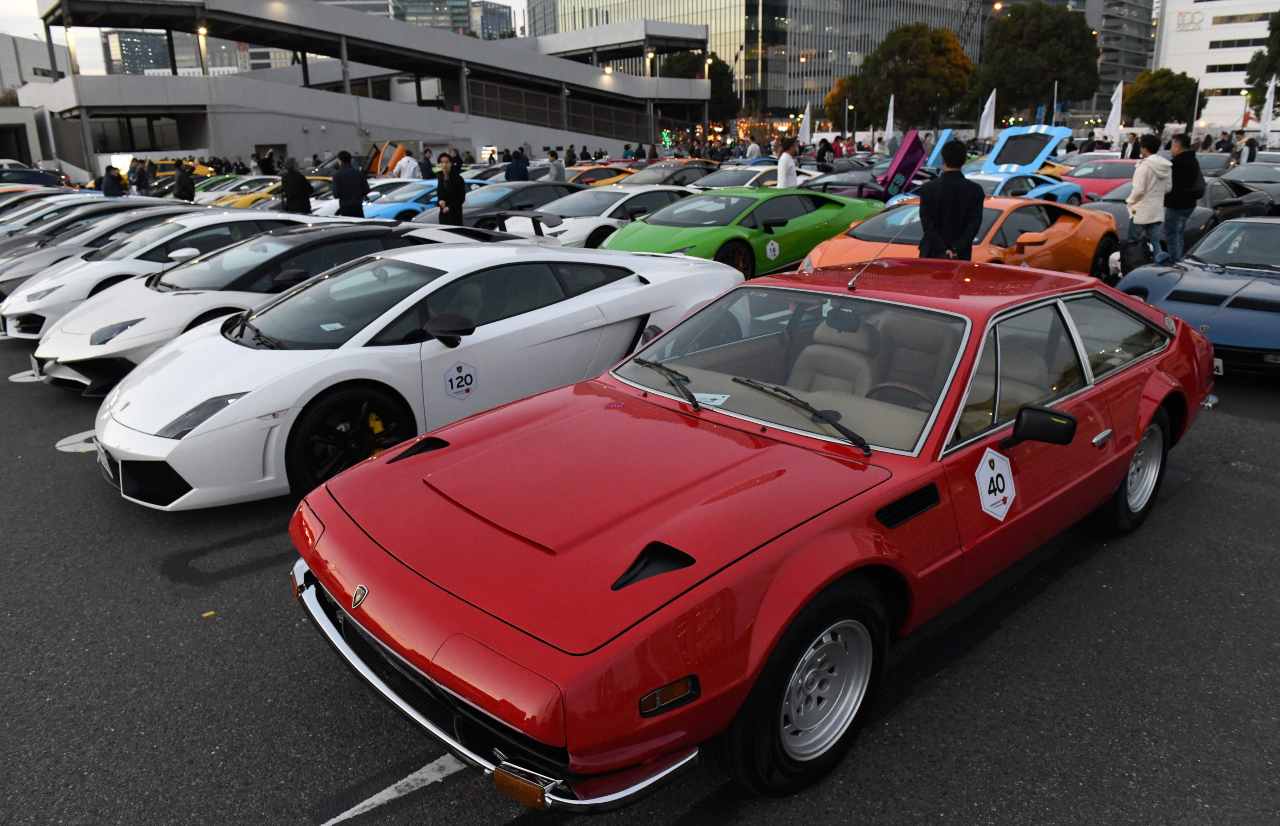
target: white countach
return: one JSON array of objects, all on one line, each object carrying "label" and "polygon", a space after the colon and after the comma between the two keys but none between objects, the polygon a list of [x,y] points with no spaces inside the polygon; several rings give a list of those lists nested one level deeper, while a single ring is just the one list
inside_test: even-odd
[{"label": "white countach", "polygon": [[304,283],[255,310],[195,329],[158,350],[124,378],[106,398],[95,420],[100,465],[125,498],[161,510],[189,509],[308,491],[339,471],[412,436],[486,409],[599,374],[634,349],[637,344],[743,280],[741,274],[726,265],[689,257],[576,250],[533,245],[466,244],[402,250],[350,263]]}]

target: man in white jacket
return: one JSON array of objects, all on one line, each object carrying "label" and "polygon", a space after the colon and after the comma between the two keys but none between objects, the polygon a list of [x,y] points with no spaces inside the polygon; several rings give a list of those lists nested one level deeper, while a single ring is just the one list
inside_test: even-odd
[{"label": "man in white jacket", "polygon": [[413,157],[412,152],[406,149],[403,158],[397,163],[392,172],[392,176],[398,178],[422,178],[420,165]]},{"label": "man in white jacket", "polygon": [[1130,216],[1128,241],[1141,241],[1151,246],[1153,259],[1160,256],[1159,240],[1164,212],[1164,197],[1171,187],[1171,162],[1158,154],[1160,146],[1159,138],[1152,134],[1144,134],[1139,141],[1141,160],[1136,166],[1132,182],[1132,190],[1126,201]]}]

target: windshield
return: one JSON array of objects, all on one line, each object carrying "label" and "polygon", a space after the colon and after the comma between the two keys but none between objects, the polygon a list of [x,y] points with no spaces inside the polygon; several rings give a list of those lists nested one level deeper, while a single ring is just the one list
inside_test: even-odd
[{"label": "windshield", "polygon": [[832,186],[854,186],[872,182],[874,175],[869,169],[859,169],[816,177],[803,184],[804,188],[821,189],[824,184]]},{"label": "windshield", "polygon": [[93,228],[98,223],[118,217],[118,213],[103,213],[92,215],[74,220],[58,228],[50,237],[50,243],[60,243]]},{"label": "windshield", "polygon": [[1111,162],[1113,163],[1086,163],[1076,167],[1069,173],[1071,177],[1087,179],[1129,179],[1133,177],[1135,164]]},{"label": "windshield", "polygon": [[1004,179],[993,178],[987,177],[971,176],[969,180],[980,185],[986,195],[994,195],[996,191]]},{"label": "windshield", "polygon": [[626,185],[653,184],[664,183],[669,176],[674,172],[677,166],[659,164],[640,171],[626,178]]},{"label": "windshield", "polygon": [[1280,166],[1257,163],[1250,163],[1236,167],[1220,177],[1226,179],[1249,183],[1249,182],[1262,183],[1280,183]]},{"label": "windshield", "polygon": [[415,199],[426,192],[435,190],[436,186],[436,182],[432,181],[421,184],[411,185],[400,187],[381,196],[380,200],[386,203],[400,203],[410,201]]},{"label": "windshield", "polygon": [[1280,249],[1280,223],[1273,223],[1242,221],[1229,221],[1216,227],[1193,248],[1188,256],[1204,262],[1226,266],[1253,266],[1265,269],[1280,269],[1276,262],[1275,250]]},{"label": "windshield", "polygon": [[697,186],[710,188],[744,186],[749,184],[768,167],[747,167],[749,168],[722,169],[703,177],[697,181]]},{"label": "windshield", "polygon": [[[666,396],[675,396],[671,375],[636,362],[647,360],[679,372],[687,381],[682,382],[705,410],[717,409],[839,442],[845,438],[824,419],[832,419],[865,438],[873,446],[911,453],[917,446],[962,346],[966,325],[962,319],[933,311],[857,298],[773,288],[738,288],[724,295],[616,369],[617,376]],[[735,376],[782,389],[813,407],[836,414],[819,418],[799,406],[735,380]],[[880,352],[880,340],[929,341],[927,353],[913,353],[912,359],[895,358],[892,351]],[[829,375],[832,350],[841,353],[835,375]],[[921,371],[916,357],[938,367]],[[870,381],[853,381],[852,375],[867,375]]]},{"label": "windshield", "polygon": [[192,260],[170,270],[159,280],[159,284],[176,289],[189,289],[219,290],[227,288],[238,278],[256,267],[297,246],[283,238],[266,235],[260,235]]},{"label": "windshield", "polygon": [[565,218],[584,217],[601,215],[629,194],[624,192],[597,190],[583,190],[560,198],[546,204],[538,210]]},{"label": "windshield", "polygon": [[497,185],[490,185],[474,189],[464,197],[464,207],[486,207],[496,205],[508,195],[514,191],[513,187]]},{"label": "windshield", "polygon": [[84,256],[85,260],[121,260],[131,258],[156,243],[179,233],[186,228],[180,223],[162,223],[147,228],[137,233],[130,233],[122,236],[108,244]]},{"label": "windshield", "polygon": [[645,219],[648,224],[662,226],[685,227],[700,227],[727,226],[747,209],[756,203],[756,199],[747,197],[707,194],[687,198],[659,210]]},{"label": "windshield", "polygon": [[224,331],[225,337],[248,346],[272,349],[333,349],[339,347],[403,300],[445,273],[441,270],[396,260],[366,259],[305,282],[251,315],[245,324],[232,323]]},{"label": "windshield", "polygon": [[[898,206],[875,215],[850,229],[846,234],[850,237],[867,242],[918,245],[923,235],[919,214],[919,203]],[[976,244],[986,237],[991,227],[1001,214],[1000,210],[984,208],[980,226],[974,238]]]}]

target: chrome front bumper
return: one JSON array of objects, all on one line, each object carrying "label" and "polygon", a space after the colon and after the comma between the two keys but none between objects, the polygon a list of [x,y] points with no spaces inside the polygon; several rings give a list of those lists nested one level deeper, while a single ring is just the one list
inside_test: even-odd
[{"label": "chrome front bumper", "polygon": [[[312,579],[308,580],[309,568],[303,559],[299,559],[291,570],[295,592],[313,623],[348,664],[383,697],[463,761],[495,777],[495,788],[509,796],[510,780],[514,778],[541,786],[540,803],[543,808],[580,812],[606,811],[628,805],[694,762],[698,756],[697,748],[667,756],[655,762],[641,775],[629,770],[615,788],[609,787],[609,777],[584,777],[579,780],[589,782],[595,792],[592,796],[580,797],[574,793],[571,780],[553,778],[506,760],[498,753],[491,760],[471,749],[423,714],[379,676],[348,643],[322,607],[317,591],[321,586]],[[342,620],[359,628],[358,623],[344,610]],[[517,798],[524,805],[534,805],[524,798]],[[418,672],[423,680],[430,679]]]}]

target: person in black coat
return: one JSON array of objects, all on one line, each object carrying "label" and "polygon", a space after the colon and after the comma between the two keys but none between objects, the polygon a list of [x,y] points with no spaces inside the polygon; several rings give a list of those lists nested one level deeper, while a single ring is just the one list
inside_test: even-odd
[{"label": "person in black coat", "polygon": [[967,155],[964,145],[956,140],[951,140],[942,147],[943,174],[921,187],[918,192],[920,203],[919,213],[922,226],[922,236],[919,244],[920,258],[940,258],[958,260],[971,260],[973,239],[981,226],[984,200],[984,192],[981,186],[965,178],[962,171]]},{"label": "person in black coat", "polygon": [[343,150],[338,153],[339,169],[334,175],[332,187],[334,196],[340,204],[336,214],[345,217],[364,217],[363,204],[369,189],[365,176],[352,167],[352,157],[348,151]]},{"label": "person in black coat", "polygon": [[1186,226],[1199,200],[1207,187],[1190,138],[1187,134],[1174,134],[1172,143],[1171,187],[1164,197],[1165,212],[1163,226],[1165,249],[1157,254],[1156,262],[1161,264],[1176,263],[1183,258]]},{"label": "person in black coat", "polygon": [[116,167],[108,165],[101,179],[101,190],[104,197],[118,197],[127,194],[126,186],[122,181],[120,174]]},{"label": "person in black coat", "polygon": [[571,167],[577,163],[577,157],[573,145],[569,145],[565,153],[564,162],[566,167]]},{"label": "person in black coat", "polygon": [[530,180],[528,169],[528,162],[521,150],[517,149],[512,155],[512,159],[505,170],[505,179],[508,181],[526,181]]},{"label": "person in black coat", "polygon": [[269,149],[264,156],[259,159],[259,165],[263,175],[272,175],[276,174],[276,166],[273,151]]},{"label": "person in black coat", "polygon": [[292,213],[307,214],[311,212],[310,196],[312,192],[310,183],[299,170],[295,159],[291,157],[285,161],[285,172],[282,179],[283,211]]},{"label": "person in black coat", "polygon": [[184,162],[178,162],[175,174],[175,183],[173,191],[173,197],[178,200],[193,201],[195,196],[194,182],[187,166]]},{"label": "person in black coat", "polygon": [[460,168],[454,164],[451,156],[445,154],[440,157],[440,170],[437,177],[437,187],[440,224],[463,226],[463,203],[466,193],[466,186],[460,174]]}]

